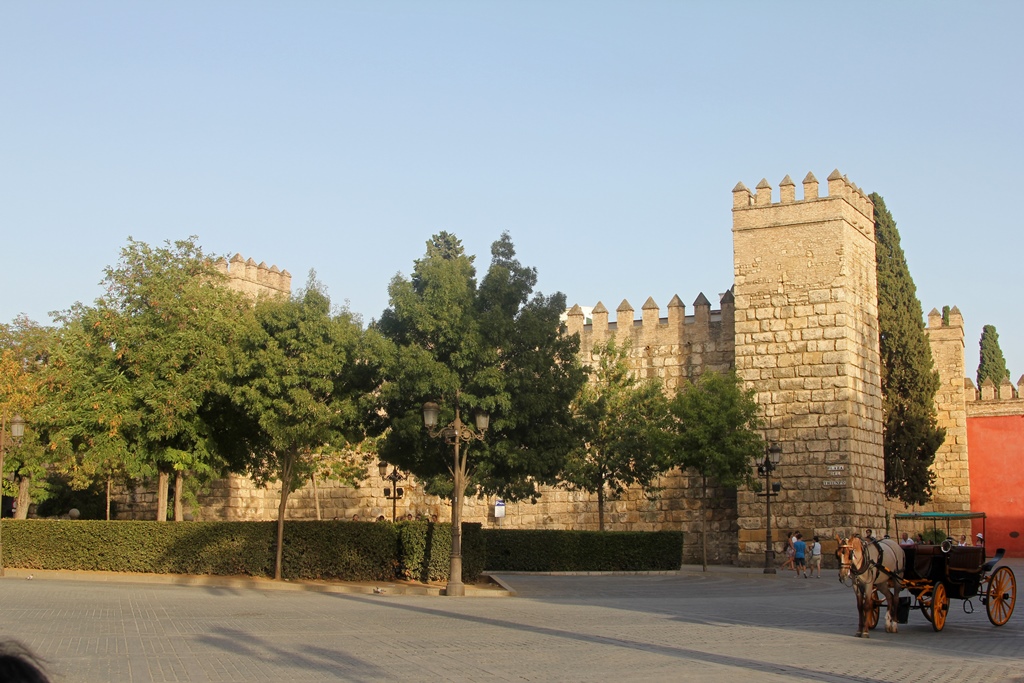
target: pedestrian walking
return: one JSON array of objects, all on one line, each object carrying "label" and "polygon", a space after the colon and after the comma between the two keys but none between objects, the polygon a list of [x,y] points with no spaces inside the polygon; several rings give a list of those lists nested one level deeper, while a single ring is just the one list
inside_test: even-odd
[{"label": "pedestrian walking", "polygon": [[802,540],[802,533],[796,533],[793,545],[794,551],[794,568],[797,578],[802,572],[804,579],[808,578],[806,562],[806,555],[807,547],[806,542]]},{"label": "pedestrian walking", "polygon": [[810,571],[813,575],[816,569],[818,579],[822,578],[821,577],[822,549],[819,538],[816,534],[811,545]]},{"label": "pedestrian walking", "polygon": [[785,551],[786,559],[781,568],[784,569],[792,569],[794,565],[794,544],[796,532],[795,531],[787,534],[787,546]]}]

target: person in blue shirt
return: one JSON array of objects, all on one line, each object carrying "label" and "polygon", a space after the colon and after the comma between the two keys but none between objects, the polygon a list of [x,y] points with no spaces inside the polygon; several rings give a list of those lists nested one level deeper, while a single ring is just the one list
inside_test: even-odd
[{"label": "person in blue shirt", "polygon": [[806,542],[802,540],[802,534],[798,532],[794,544],[794,568],[798,577],[802,571],[805,580],[807,578],[806,555]]}]

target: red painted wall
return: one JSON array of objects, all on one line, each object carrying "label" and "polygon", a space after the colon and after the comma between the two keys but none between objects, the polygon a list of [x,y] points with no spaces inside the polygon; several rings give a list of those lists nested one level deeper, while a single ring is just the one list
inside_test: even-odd
[{"label": "red painted wall", "polygon": [[[972,417],[967,420],[971,501],[971,510],[985,512],[986,542],[987,553],[990,557],[998,547],[1006,548],[1008,557],[1024,557],[1024,415],[994,417]],[[981,521],[976,521],[973,533],[982,532]]]}]

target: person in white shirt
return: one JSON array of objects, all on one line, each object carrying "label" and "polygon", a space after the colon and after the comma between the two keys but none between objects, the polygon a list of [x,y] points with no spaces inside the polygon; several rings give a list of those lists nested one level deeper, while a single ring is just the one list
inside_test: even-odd
[{"label": "person in white shirt", "polygon": [[810,551],[809,571],[813,576],[816,568],[817,573],[817,578],[821,578],[822,548],[818,536],[814,536]]},{"label": "person in white shirt", "polygon": [[914,540],[909,537],[907,532],[903,532],[899,544],[906,547],[915,545]]}]

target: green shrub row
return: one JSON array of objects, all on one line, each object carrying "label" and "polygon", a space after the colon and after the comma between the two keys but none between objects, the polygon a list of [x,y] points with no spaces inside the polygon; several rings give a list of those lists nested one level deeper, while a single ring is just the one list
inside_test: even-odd
[{"label": "green shrub row", "polygon": [[[59,570],[84,570],[153,573],[273,576],[276,522],[207,522],[161,523],[148,521],[40,520],[3,520],[3,564],[8,567]],[[427,582],[447,581],[450,557],[450,525],[424,522],[383,523],[335,521],[287,521],[283,554],[283,577],[290,579],[326,579],[356,581],[383,581],[401,578]],[[673,570],[681,566],[682,532],[608,532],[485,530],[479,524],[463,524],[463,581],[474,582],[485,568],[494,571],[544,571]]]},{"label": "green shrub row", "polygon": [[[4,520],[2,530],[4,566],[36,569],[113,571],[122,572],[273,576],[276,522],[209,522],[159,523],[154,521],[30,520]],[[289,579],[328,579],[358,581],[382,581],[404,576],[434,580],[447,580],[450,545],[450,525],[421,522],[402,522],[398,524],[337,521],[294,521],[285,523],[282,575]],[[466,582],[475,581],[484,565],[478,524],[464,524],[463,577]],[[407,558],[402,550],[414,553]]]},{"label": "green shrub row", "polygon": [[493,571],[641,571],[678,570],[682,564],[683,533],[678,531],[642,532],[614,532],[535,530],[482,530],[486,548],[486,570]]}]

